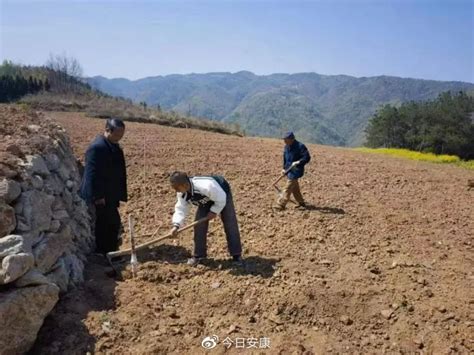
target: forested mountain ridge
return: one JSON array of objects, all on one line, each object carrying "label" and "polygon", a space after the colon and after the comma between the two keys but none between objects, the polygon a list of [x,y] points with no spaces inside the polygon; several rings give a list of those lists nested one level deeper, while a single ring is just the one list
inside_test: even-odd
[{"label": "forested mountain ridge", "polygon": [[313,73],[258,75],[245,71],[234,73],[216,73],[157,76],[131,81],[127,79],[109,79],[99,76],[86,79],[90,85],[112,95],[121,96],[140,102],[189,115],[238,124],[250,135],[277,136],[283,131],[291,129],[303,140],[324,144],[354,146],[361,145],[365,140],[364,130],[370,117],[384,104],[398,105],[403,102],[435,99],[440,93],[448,91],[454,92],[474,90],[474,84],[463,82],[450,82],[383,76],[358,78],[345,75],[330,76]]}]

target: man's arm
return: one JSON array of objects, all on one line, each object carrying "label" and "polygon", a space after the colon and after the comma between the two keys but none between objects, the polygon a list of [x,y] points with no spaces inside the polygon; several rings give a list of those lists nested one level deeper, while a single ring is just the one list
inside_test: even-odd
[{"label": "man's arm", "polygon": [[188,202],[184,199],[181,193],[177,193],[177,201],[175,205],[175,211],[172,218],[172,222],[173,226],[178,228],[182,227],[182,226],[187,215],[189,211],[189,206]]},{"label": "man's arm", "polygon": [[105,197],[105,193],[104,168],[104,157],[102,152],[99,147],[92,146],[87,150],[85,159],[86,163],[84,174],[87,184],[87,193],[91,198],[93,202],[104,199]]},{"label": "man's arm", "polygon": [[123,187],[122,185],[123,193],[122,200],[123,202],[127,202],[128,201],[127,182],[127,172],[126,168],[125,157],[122,149],[120,149],[121,158],[122,164],[121,171],[122,177],[122,181]]},{"label": "man's arm", "polygon": [[304,144],[301,144],[300,155],[299,164],[304,166],[305,165],[309,162],[311,158],[309,152],[307,148]]}]

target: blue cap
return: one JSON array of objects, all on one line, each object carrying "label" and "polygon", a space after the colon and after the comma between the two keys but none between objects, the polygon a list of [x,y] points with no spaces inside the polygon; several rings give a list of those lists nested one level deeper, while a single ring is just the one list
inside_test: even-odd
[{"label": "blue cap", "polygon": [[286,132],[283,136],[283,139],[295,139],[294,133],[292,131],[288,131],[290,132]]}]

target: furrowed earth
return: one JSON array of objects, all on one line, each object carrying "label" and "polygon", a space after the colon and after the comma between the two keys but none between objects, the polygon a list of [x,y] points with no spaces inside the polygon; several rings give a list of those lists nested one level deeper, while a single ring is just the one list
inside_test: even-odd
[{"label": "furrowed earth", "polygon": [[[176,196],[166,180],[170,171],[183,170],[191,174],[223,174],[232,186],[241,231],[246,267],[236,269],[228,260],[225,238],[220,220],[211,222],[208,243],[209,262],[196,268],[185,265],[193,246],[191,230],[138,254],[139,264],[137,275],[133,279],[128,261],[117,265],[121,277],[107,277],[108,264],[92,255],[83,286],[64,295],[42,328],[32,353],[102,354],[209,353],[315,354],[338,353],[474,353],[474,273],[473,244],[474,190],[468,190],[467,181],[474,178],[472,171],[453,166],[417,162],[324,146],[308,145],[312,159],[300,184],[309,206],[308,210],[298,210],[291,204],[282,212],[271,209],[277,195],[270,185],[280,172],[283,146],[280,140],[236,137],[200,131],[129,122],[122,144],[127,160],[129,191],[129,202],[120,208],[125,231],[122,249],[129,246],[127,216],[134,214],[138,244],[144,242],[158,229],[157,237],[168,233]],[[103,129],[104,121],[85,117],[77,113],[45,113],[67,129],[77,157],[82,160],[87,146]],[[201,346],[204,337],[218,335],[217,345],[210,351]]]}]

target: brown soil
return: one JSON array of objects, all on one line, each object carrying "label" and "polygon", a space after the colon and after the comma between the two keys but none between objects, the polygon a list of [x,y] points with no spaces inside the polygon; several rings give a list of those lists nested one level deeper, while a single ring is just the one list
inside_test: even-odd
[{"label": "brown soil", "polygon": [[[64,296],[41,330],[34,353],[86,353],[142,354],[161,353],[192,354],[206,352],[200,343],[205,336],[217,335],[220,342],[226,338],[270,338],[270,349],[239,349],[234,344],[228,351],[221,342],[211,351],[217,353],[366,353],[468,353],[474,351],[473,237],[474,191],[468,191],[466,181],[474,177],[472,171],[453,166],[416,162],[323,146],[308,145],[313,158],[302,181],[302,191],[311,207],[304,212],[290,207],[281,213],[271,210],[276,194],[268,187],[280,171],[282,142],[269,139],[235,137],[198,131],[129,122],[122,144],[127,157],[130,202],[120,209],[124,225],[129,212],[137,219],[137,235],[148,233],[160,227],[160,236],[168,231],[175,198],[167,182],[167,174],[177,168],[193,174],[222,173],[232,184],[243,240],[246,266],[244,270],[233,268],[227,259],[225,239],[220,222],[214,222],[210,228],[215,231],[209,238],[209,263],[195,268],[184,265],[192,247],[192,232],[184,232],[177,241],[169,241],[139,255],[140,266],[137,277],[133,280],[128,267],[122,267],[122,280],[109,279],[104,272],[108,267],[99,260],[91,260],[84,285]],[[102,129],[104,122],[73,113],[48,113],[69,131],[76,155],[82,157],[88,144]]]},{"label": "brown soil", "polygon": [[18,159],[23,159],[25,155],[46,153],[52,147],[54,139],[60,132],[61,128],[53,121],[47,119],[43,113],[15,105],[0,104],[0,177],[14,178],[19,179],[18,175],[19,171]]}]

